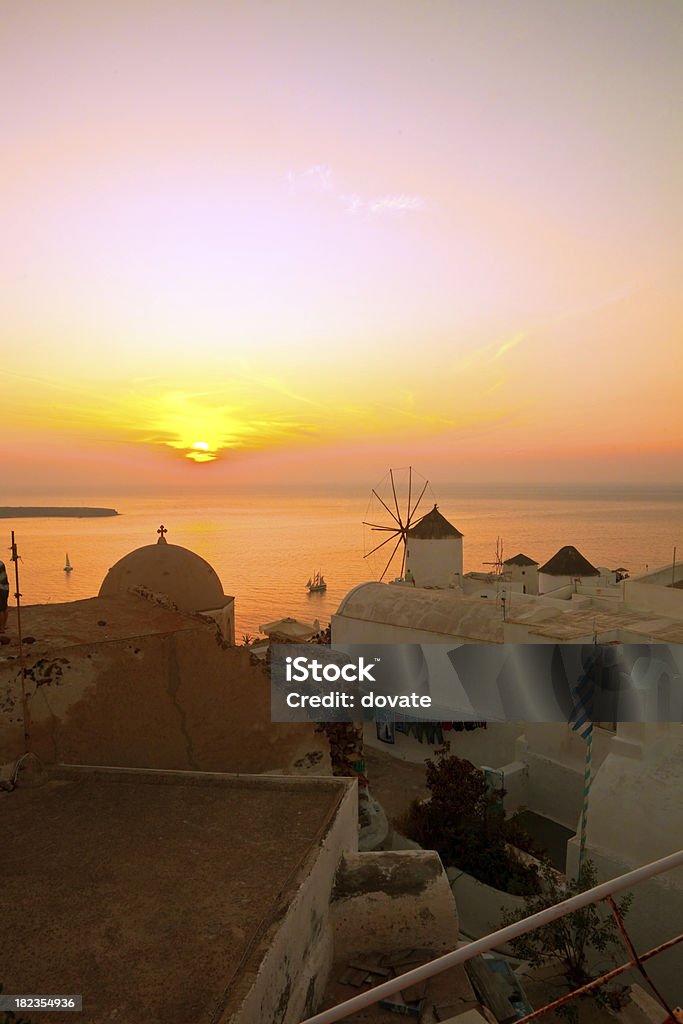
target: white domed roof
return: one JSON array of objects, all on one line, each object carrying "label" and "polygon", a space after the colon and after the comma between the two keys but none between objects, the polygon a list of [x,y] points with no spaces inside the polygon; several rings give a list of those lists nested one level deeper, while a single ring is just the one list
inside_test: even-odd
[{"label": "white domed roof", "polygon": [[100,588],[99,596],[122,595],[141,585],[153,592],[167,595],[180,611],[204,611],[215,610],[224,606],[227,600],[219,577],[209,563],[189,549],[165,541],[140,547],[121,558],[108,572]]}]

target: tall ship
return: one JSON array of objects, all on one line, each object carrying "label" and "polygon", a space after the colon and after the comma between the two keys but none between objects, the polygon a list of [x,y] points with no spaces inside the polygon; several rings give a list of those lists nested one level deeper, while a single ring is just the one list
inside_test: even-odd
[{"label": "tall ship", "polygon": [[315,571],[307,582],[306,586],[310,593],[317,592],[321,592],[327,590],[327,584],[321,571]]}]

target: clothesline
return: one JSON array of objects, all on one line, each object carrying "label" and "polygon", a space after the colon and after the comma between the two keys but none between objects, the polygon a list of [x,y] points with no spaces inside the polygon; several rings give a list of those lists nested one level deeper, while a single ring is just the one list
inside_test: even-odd
[{"label": "clothesline", "polygon": [[439,745],[444,743],[444,732],[455,731],[472,731],[477,728],[487,728],[487,723],[470,721],[464,722],[416,722],[394,721],[377,721],[376,726],[377,737],[380,741],[390,744],[395,744],[395,733],[399,732],[405,735],[413,735],[421,744],[424,738],[431,745]]}]

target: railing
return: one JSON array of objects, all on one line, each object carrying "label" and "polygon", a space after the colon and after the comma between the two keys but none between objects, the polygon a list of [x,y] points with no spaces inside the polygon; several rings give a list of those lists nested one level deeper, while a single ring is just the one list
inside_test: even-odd
[{"label": "railing", "polygon": [[630,955],[629,961],[521,1019],[515,1024],[523,1024],[579,996],[584,995],[633,967],[637,969],[666,1012],[661,1024],[676,1024],[680,1018],[668,1004],[648,976],[643,965],[649,959],[683,941],[683,933],[642,954],[637,954],[617,910],[613,895],[646,880],[683,865],[683,850],[668,856],[593,887],[562,902],[471,942],[464,946],[306,1019],[302,1024],[327,1024],[346,1019],[352,1014],[404,989],[423,981],[455,966],[461,965],[478,955],[580,909],[603,900],[608,902]]}]

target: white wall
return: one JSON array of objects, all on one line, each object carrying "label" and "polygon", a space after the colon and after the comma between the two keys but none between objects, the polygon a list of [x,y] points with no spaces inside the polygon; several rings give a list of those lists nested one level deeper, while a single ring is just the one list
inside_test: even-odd
[{"label": "white wall", "polygon": [[463,553],[462,538],[451,537],[440,539],[419,539],[408,537],[406,566],[412,573],[417,586],[446,587],[452,583],[454,575],[463,576]]},{"label": "white wall", "polygon": [[261,940],[268,948],[256,973],[245,970],[237,985],[232,988],[225,1018],[236,1024],[247,1024],[277,1020],[287,1024],[295,1024],[316,1010],[324,994],[334,956],[330,902],[335,876],[344,853],[355,850],[357,841],[357,785],[348,786],[328,832],[319,846],[309,858],[307,871],[281,917],[273,921]]},{"label": "white wall", "polygon": [[509,573],[511,582],[519,585],[518,589],[529,594],[538,594],[539,590],[539,580],[538,567],[533,565],[526,565],[522,566],[515,564],[505,566],[506,573]]},{"label": "white wall", "polygon": [[[538,573],[539,589],[539,593],[543,594],[558,590],[564,587],[570,588],[570,592],[581,592],[581,579],[574,576],[568,576],[552,575],[545,573]],[[587,583],[596,582],[600,579],[598,576],[585,577]]]},{"label": "white wall", "polygon": [[678,582],[683,581],[683,551],[679,549],[675,567],[670,563],[663,567],[653,570],[645,575],[635,578],[633,582],[644,583],[648,585],[654,584],[667,587],[671,586],[672,582]]},{"label": "white wall", "polygon": [[624,586],[624,600],[626,608],[630,610],[647,611],[678,619],[683,619],[683,591],[669,587],[637,582],[625,581]]},{"label": "white wall", "polygon": [[[620,728],[620,736],[595,777],[591,789],[585,854],[597,865],[600,880],[612,878],[683,848],[683,726],[677,725],[662,730],[636,724],[630,729]],[[683,867],[634,888],[635,903],[626,919],[626,926],[637,948],[643,951],[679,933],[683,916]],[[655,982],[661,984],[665,995],[679,1003],[682,955],[679,947],[670,953],[653,959],[647,964]],[[578,863],[578,840],[571,840],[568,853],[568,870],[575,875]],[[631,757],[619,754],[630,737],[634,749]]]},{"label": "white wall", "polygon": [[469,643],[476,643],[481,641],[456,636],[452,634],[445,634],[389,624],[357,619],[344,615],[332,615],[332,642],[361,644],[368,643],[400,643],[439,643],[450,644],[454,642]]}]

